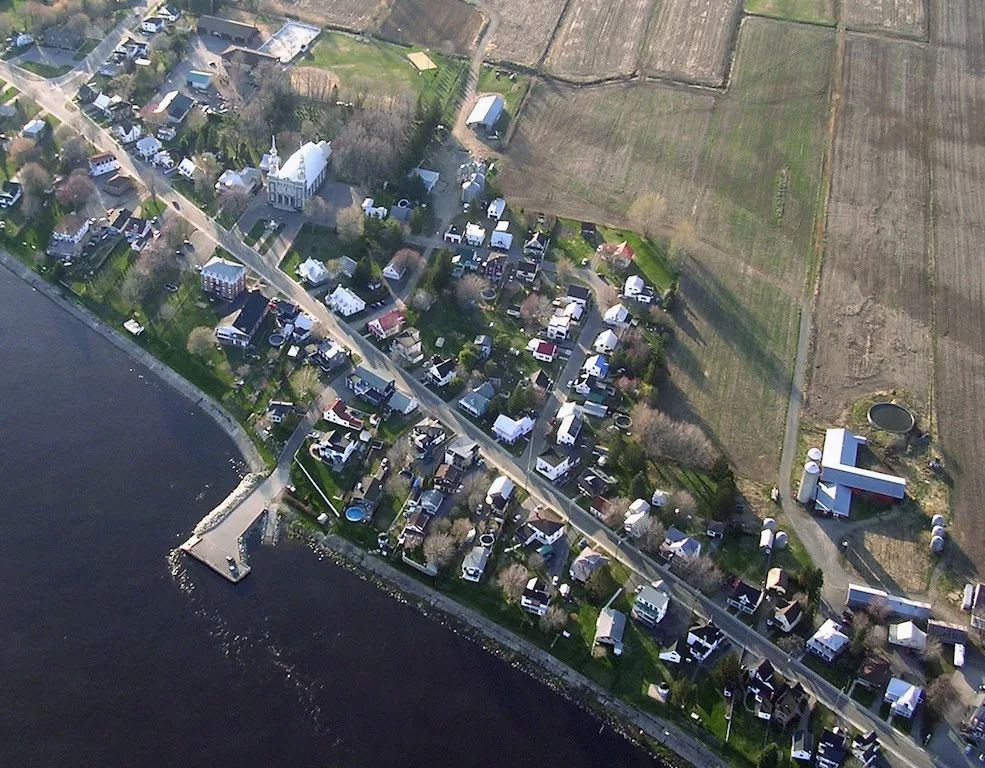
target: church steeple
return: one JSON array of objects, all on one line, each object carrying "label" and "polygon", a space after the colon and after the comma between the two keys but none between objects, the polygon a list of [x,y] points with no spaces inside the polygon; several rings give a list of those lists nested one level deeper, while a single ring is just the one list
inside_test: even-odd
[{"label": "church steeple", "polygon": [[279,158],[276,146],[276,137],[272,134],[272,140],[269,154],[268,169],[267,168],[268,175],[274,175],[276,176],[279,171]]}]

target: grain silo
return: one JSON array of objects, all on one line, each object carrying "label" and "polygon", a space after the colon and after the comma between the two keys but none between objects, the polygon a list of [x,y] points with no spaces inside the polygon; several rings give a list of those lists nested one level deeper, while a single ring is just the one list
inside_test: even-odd
[{"label": "grain silo", "polygon": [[930,548],[933,553],[939,553],[943,550],[945,541],[943,537],[939,536],[933,536],[930,543]]},{"label": "grain silo", "polygon": [[786,548],[788,541],[788,536],[785,532],[781,530],[776,533],[774,541],[774,549],[781,550]]},{"label": "grain silo", "polygon": [[797,501],[802,504],[807,504],[815,499],[820,472],[820,467],[815,461],[808,461],[804,466],[797,494]]},{"label": "grain silo", "polygon": [[944,538],[946,535],[946,529],[941,525],[935,525],[932,530],[932,536]]},{"label": "grain silo", "polygon": [[943,515],[939,514],[935,514],[932,519],[931,525],[934,527],[942,526],[942,527],[946,525],[946,521]]},{"label": "grain silo", "polygon": [[820,463],[822,458],[822,453],[821,448],[813,447],[808,450],[807,455],[808,460],[816,463]]},{"label": "grain silo", "polygon": [[766,517],[762,523],[762,529],[771,531],[775,530],[776,526],[776,522],[774,518],[770,517]]}]

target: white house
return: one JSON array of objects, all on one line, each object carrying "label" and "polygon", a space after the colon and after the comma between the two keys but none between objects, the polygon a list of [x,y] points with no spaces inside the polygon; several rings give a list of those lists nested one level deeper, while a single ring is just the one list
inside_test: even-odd
[{"label": "white house", "polygon": [[480,97],[465,121],[467,126],[475,128],[481,126],[490,131],[495,125],[503,111],[505,106],[504,98],[499,94]]},{"label": "white house", "polygon": [[568,472],[572,466],[571,459],[568,455],[560,453],[553,448],[549,448],[543,452],[537,457],[535,470],[552,482],[554,482]]},{"label": "white house", "polygon": [[384,277],[390,280],[397,281],[402,280],[406,272],[406,263],[398,263],[393,260],[391,260],[384,268],[382,273]]},{"label": "white house", "polygon": [[636,499],[631,504],[627,512],[624,525],[625,532],[630,536],[636,538],[644,534],[648,526],[651,509],[650,504],[644,499]]},{"label": "white house", "polygon": [[923,650],[927,644],[927,633],[918,628],[912,621],[909,621],[889,626],[888,639],[889,643],[895,645],[915,650]]},{"label": "white house", "polygon": [[[498,225],[491,235],[490,244],[491,248],[504,251],[509,251],[512,245],[513,235],[506,229],[500,229]],[[508,224],[505,222],[500,222],[500,224]]]},{"label": "white house", "polygon": [[607,376],[609,367],[606,358],[600,354],[596,354],[586,359],[582,369],[587,375],[602,379]]},{"label": "white house", "polygon": [[645,292],[646,288],[644,280],[639,275],[630,275],[626,280],[624,286],[623,295],[629,298],[634,298]]},{"label": "white house", "polygon": [[189,179],[193,179],[197,171],[197,169],[194,163],[191,159],[186,157],[178,164],[177,172],[182,176]]},{"label": "white house", "polygon": [[162,143],[156,137],[148,136],[137,141],[136,146],[136,152],[144,161],[148,161],[162,149]]},{"label": "white house", "polygon": [[850,640],[842,631],[841,625],[828,618],[808,641],[806,647],[808,651],[829,662],[834,661],[850,644]]},{"label": "white house", "polygon": [[631,617],[644,624],[652,627],[657,625],[665,618],[670,602],[670,598],[662,588],[663,582],[659,581],[652,584],[644,585],[636,595],[631,613]]},{"label": "white house", "polygon": [[630,316],[628,310],[621,304],[617,304],[607,309],[602,319],[607,325],[615,327],[620,327],[628,325]]},{"label": "white house", "polygon": [[512,497],[515,488],[514,483],[510,479],[503,475],[499,475],[494,480],[487,491],[485,499],[485,503],[500,511],[504,511]]},{"label": "white house", "polygon": [[402,311],[398,309],[393,309],[368,323],[367,328],[377,339],[384,340],[396,336],[402,331],[406,318]]},{"label": "white house", "polygon": [[388,208],[381,206],[376,206],[373,198],[365,198],[361,206],[364,216],[370,218],[374,218],[382,220],[388,216]]},{"label": "white house", "polygon": [[338,314],[344,317],[349,317],[364,310],[366,306],[365,301],[354,293],[340,284],[326,300],[326,305]]},{"label": "white house", "polygon": [[314,449],[322,460],[336,464],[343,464],[350,458],[356,447],[358,441],[354,440],[345,433],[335,430],[329,430],[323,434],[320,440],[315,444]]},{"label": "white house", "polygon": [[326,282],[329,278],[329,274],[324,264],[311,257],[298,265],[296,271],[299,277],[305,282],[313,286],[317,286]]},{"label": "white house", "polygon": [[582,424],[582,418],[580,413],[571,413],[564,417],[560,423],[556,437],[557,444],[562,445],[574,446],[576,444]]},{"label": "white house", "polygon": [[492,550],[488,547],[476,545],[467,553],[462,562],[461,579],[475,583],[479,582],[489,561]]},{"label": "white house", "polygon": [[152,159],[153,164],[165,170],[170,170],[174,165],[174,161],[170,153],[166,150],[161,150],[160,152],[156,153]]},{"label": "white house", "polygon": [[125,122],[116,125],[111,129],[112,133],[116,136],[120,143],[125,145],[139,140],[142,134],[140,126],[135,124]]},{"label": "white house", "polygon": [[890,681],[884,695],[884,702],[889,703],[893,714],[909,719],[911,719],[923,697],[923,690],[918,686],[913,685],[899,678],[893,677]]},{"label": "white house", "polygon": [[669,557],[682,557],[686,559],[694,559],[700,556],[701,552],[701,542],[672,526],[665,531],[664,541],[661,547],[661,551]]},{"label": "white house", "polygon": [[543,362],[552,362],[557,353],[557,345],[540,339],[533,339],[528,342],[527,349],[532,353],[534,358]]},{"label": "white house", "polygon": [[593,344],[593,349],[600,354],[609,354],[615,350],[619,343],[619,338],[611,329],[604,329],[597,337]]},{"label": "white house", "polygon": [[21,131],[22,136],[36,140],[40,139],[44,134],[47,129],[47,123],[42,118],[34,118],[24,125]]},{"label": "white house", "polygon": [[514,420],[505,414],[500,414],[495,421],[492,428],[493,433],[500,439],[507,443],[512,443],[531,432],[534,426],[533,420],[526,416],[518,420]]},{"label": "white house", "polygon": [[504,198],[499,197],[491,201],[487,209],[487,217],[492,220],[500,221],[505,212],[506,202]]},{"label": "white house", "polygon": [[426,372],[429,378],[436,386],[446,386],[452,382],[457,375],[456,366],[456,361],[452,358],[447,358],[443,360],[433,362]]},{"label": "white house", "polygon": [[465,242],[469,245],[476,247],[480,247],[484,245],[486,236],[486,230],[482,227],[473,223],[467,223],[465,230]]},{"label": "white house", "polygon": [[699,663],[706,661],[725,641],[725,637],[721,630],[711,622],[707,624],[689,628],[686,640],[690,657]]},{"label": "white house", "polygon": [[230,191],[235,190],[240,191],[251,192],[260,184],[260,177],[259,173],[256,169],[247,167],[238,171],[230,169],[226,169],[219,177],[215,185],[216,191]]},{"label": "white house", "polygon": [[453,244],[462,244],[462,234],[455,225],[451,225],[445,233],[443,237],[444,241]]},{"label": "white house", "polygon": [[0,207],[5,209],[13,207],[22,198],[22,185],[16,182],[4,181],[0,189]]},{"label": "white house", "polygon": [[103,153],[90,156],[89,160],[90,176],[97,177],[118,170],[120,166],[118,160],[114,155],[107,153]]},{"label": "white house", "polygon": [[537,616],[542,616],[546,613],[550,603],[550,597],[547,591],[547,584],[535,576],[529,579],[521,596],[520,604],[522,609]]},{"label": "white house", "polygon": [[608,645],[612,647],[615,655],[621,655],[623,648],[623,638],[626,621],[626,615],[612,608],[606,607],[601,610],[596,623],[596,629],[594,641],[594,645]]},{"label": "white house", "polygon": [[154,17],[143,19],[140,25],[140,30],[145,33],[150,34],[155,34],[161,31],[165,28],[166,24],[164,18]]}]

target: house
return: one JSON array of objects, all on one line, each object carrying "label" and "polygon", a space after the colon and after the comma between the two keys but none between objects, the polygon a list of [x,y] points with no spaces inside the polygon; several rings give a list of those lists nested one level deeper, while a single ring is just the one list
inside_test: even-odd
[{"label": "house", "polygon": [[623,294],[625,297],[634,298],[644,291],[646,286],[642,278],[637,275],[630,275],[626,280],[624,285]]},{"label": "house", "polygon": [[541,547],[551,547],[564,536],[565,532],[564,524],[556,520],[534,515],[518,527],[515,533],[515,537],[522,547],[527,547],[535,544]]},{"label": "house", "polygon": [[661,553],[666,557],[671,557],[680,556],[690,560],[699,557],[701,553],[701,546],[700,542],[684,533],[675,527],[672,526],[666,530],[664,541],[660,548]]},{"label": "house", "polygon": [[524,610],[538,616],[542,616],[546,613],[550,603],[550,597],[547,590],[547,584],[535,576],[529,579],[521,595],[520,607]]},{"label": "house", "polygon": [[616,479],[606,474],[596,467],[585,470],[577,481],[577,486],[580,493],[587,496],[593,496],[607,493],[616,483]]},{"label": "house", "polygon": [[269,300],[259,291],[248,292],[242,305],[223,319],[217,327],[215,333],[217,339],[220,344],[245,348],[251,344],[254,336],[267,314],[269,307]]},{"label": "house", "polygon": [[386,402],[395,391],[395,381],[391,378],[384,378],[361,366],[357,366],[347,379],[347,386],[358,396],[374,405],[381,405]]},{"label": "house", "polygon": [[850,644],[850,640],[842,631],[842,626],[828,618],[806,643],[806,649],[826,661],[831,662],[840,656]]},{"label": "house", "polygon": [[167,171],[174,167],[174,161],[169,151],[163,150],[155,154],[152,159],[152,163],[166,171]]},{"label": "house", "polygon": [[505,213],[506,205],[505,198],[499,197],[491,201],[487,209],[487,217],[492,220],[499,221]]},{"label": "house", "polygon": [[771,662],[765,659],[761,659],[752,662],[745,668],[746,674],[746,686],[747,692],[752,693],[758,705],[772,701],[782,680],[775,670]]},{"label": "house", "polygon": [[291,211],[302,211],[326,179],[332,151],[330,143],[326,141],[304,143],[281,164],[273,138],[267,165],[267,194],[268,204],[280,210]]},{"label": "house", "polygon": [[591,548],[585,547],[572,562],[569,571],[569,575],[573,580],[584,584],[596,570],[608,563],[608,558],[601,553]]},{"label": "house", "polygon": [[42,42],[45,47],[56,48],[66,51],[75,51],[81,47],[85,40],[84,30],[75,25],[65,24],[50,27],[43,32],[42,38]]},{"label": "house", "polygon": [[596,248],[596,253],[604,257],[618,269],[626,269],[630,264],[634,258],[634,249],[626,242],[624,241],[618,244],[604,243]]},{"label": "house", "polygon": [[662,588],[663,582],[658,581],[653,584],[646,584],[636,595],[631,612],[632,618],[650,627],[656,627],[665,617],[670,604],[670,598]]},{"label": "house", "polygon": [[197,33],[201,35],[210,35],[243,45],[250,42],[253,38],[259,34],[259,30],[254,26],[218,17],[207,15],[198,17]]},{"label": "house", "polygon": [[815,755],[817,768],[841,768],[844,764],[847,756],[846,747],[846,738],[839,728],[825,729],[818,740]]},{"label": "house", "polygon": [[461,470],[465,470],[477,463],[480,457],[480,447],[477,442],[465,436],[458,436],[446,446],[444,460],[446,464],[449,464]]},{"label": "house", "polygon": [[445,493],[454,493],[460,485],[463,475],[462,470],[450,464],[442,463],[436,470],[434,476],[434,487]]},{"label": "house", "polygon": [[629,324],[630,316],[628,310],[621,304],[617,304],[605,311],[603,318],[603,322],[609,326],[618,327],[622,327]]},{"label": "house", "polygon": [[567,454],[562,454],[553,448],[549,448],[537,456],[535,468],[537,472],[546,477],[549,481],[554,482],[565,475],[573,466],[571,458]]},{"label": "house", "polygon": [[[136,142],[141,138],[142,132],[140,126],[127,121],[123,121],[112,127],[111,131],[117,138],[124,145]],[[150,152],[149,156],[155,153],[156,151]]]},{"label": "house", "polygon": [[890,625],[888,636],[888,643],[913,650],[923,650],[927,644],[927,634],[918,627],[911,621]]},{"label": "house", "polygon": [[447,386],[456,378],[457,372],[455,359],[451,358],[446,358],[442,360],[435,360],[427,370],[427,374],[431,382],[437,386]]},{"label": "house", "polygon": [[555,314],[550,319],[546,331],[548,339],[555,341],[568,339],[571,329],[571,318],[563,314]]},{"label": "house", "polygon": [[506,508],[513,495],[514,487],[512,480],[500,474],[491,484],[487,492],[485,499],[485,503],[489,505],[499,512],[503,512]]},{"label": "house", "polygon": [[268,405],[266,411],[267,418],[271,423],[280,424],[289,414],[293,412],[294,404],[290,402],[272,400]]},{"label": "house", "polygon": [[804,614],[802,604],[796,600],[791,600],[776,607],[773,614],[772,621],[773,625],[785,633],[791,632],[798,625]]},{"label": "house", "polygon": [[379,340],[386,340],[399,334],[403,328],[406,319],[403,313],[398,309],[394,309],[369,322],[367,325],[368,330]]},{"label": "house", "polygon": [[893,714],[908,719],[912,718],[923,697],[923,689],[918,686],[909,683],[899,678],[894,677],[890,680],[882,700],[889,704]]},{"label": "house", "polygon": [[644,499],[636,499],[630,505],[625,517],[624,530],[627,535],[633,538],[637,538],[641,536],[646,532],[650,519],[651,505]]},{"label": "house", "polygon": [[167,4],[157,8],[157,15],[171,23],[176,22],[181,15],[181,10],[175,5]]},{"label": "house", "polygon": [[705,662],[725,641],[725,636],[717,626],[710,622],[703,625],[696,626],[689,629],[686,640],[690,658],[699,663]]},{"label": "house", "polygon": [[132,244],[142,243],[151,236],[152,228],[151,221],[135,216],[130,216],[123,226],[122,233],[127,240]]},{"label": "house", "polygon": [[532,256],[538,260],[543,260],[547,253],[550,243],[550,238],[540,231],[532,232],[524,243],[523,250],[524,255]]},{"label": "house", "polygon": [[60,218],[53,231],[46,252],[50,255],[65,262],[71,261],[78,258],[90,237],[92,220],[75,214],[67,214]]},{"label": "house", "polygon": [[120,197],[133,189],[134,185],[133,179],[127,176],[117,174],[105,182],[105,188],[108,193],[114,196]]},{"label": "house", "polygon": [[755,613],[763,600],[764,594],[763,590],[757,587],[740,580],[735,586],[728,596],[726,601],[728,605],[750,615]]},{"label": "house", "polygon": [[799,762],[811,762],[814,756],[813,743],[813,735],[808,731],[799,730],[794,732],[792,736],[791,747],[791,758]]},{"label": "house", "polygon": [[507,443],[511,444],[530,433],[533,429],[534,425],[534,421],[525,415],[521,419],[516,420],[504,414],[499,414],[496,419],[492,427],[493,433],[500,439]]},{"label": "house", "polygon": [[443,238],[445,242],[453,244],[462,244],[463,236],[460,230],[454,225],[450,225],[444,234]]},{"label": "house", "polygon": [[802,714],[807,703],[807,696],[805,690],[799,682],[792,685],[780,679],[775,691],[770,698],[762,702],[758,702],[756,714],[760,719],[768,720],[779,728],[784,728],[795,720],[799,723]]},{"label": "house", "polygon": [[250,167],[244,167],[238,171],[230,169],[224,170],[217,180],[215,188],[219,192],[236,191],[251,193],[258,188],[261,182],[261,177],[260,173],[257,169]]},{"label": "house", "polygon": [[877,759],[881,751],[875,731],[870,731],[865,734],[859,734],[854,737],[852,741],[851,748],[852,753],[863,767],[867,768],[873,764]]},{"label": "house", "polygon": [[97,177],[109,173],[119,169],[119,161],[114,155],[106,153],[89,156],[89,162],[90,176]]},{"label": "house", "polygon": [[596,622],[594,645],[607,645],[612,647],[615,655],[621,655],[623,648],[623,638],[626,621],[626,614],[606,606],[601,610]]},{"label": "house", "polygon": [[246,289],[247,270],[243,265],[214,256],[202,269],[200,276],[202,290],[229,301],[233,300]]},{"label": "house", "polygon": [[588,287],[572,284],[567,287],[564,303],[568,304],[573,302],[579,304],[585,309],[592,295]]},{"label": "house", "polygon": [[780,595],[786,595],[788,584],[788,577],[785,570],[779,567],[775,567],[768,570],[765,582],[765,588],[767,592],[771,592]]},{"label": "house", "polygon": [[460,408],[471,415],[475,418],[482,418],[487,410],[494,392],[492,386],[488,381],[464,395],[458,402]]},{"label": "house", "polygon": [[396,413],[405,417],[410,414],[419,407],[417,402],[400,392],[396,390],[387,403],[385,415]]},{"label": "house", "polygon": [[346,403],[339,398],[336,398],[327,410],[323,411],[323,418],[327,421],[352,430],[361,430],[364,425],[364,421],[360,418],[356,416],[354,411],[348,407]]},{"label": "house", "polygon": [[338,314],[344,317],[349,317],[366,309],[366,302],[356,294],[347,288],[340,284],[326,300],[326,305]]},{"label": "house", "polygon": [[534,388],[543,391],[549,390],[553,385],[553,380],[541,369],[537,369],[534,373],[530,375],[529,379]]},{"label": "house", "polygon": [[386,478],[387,470],[382,466],[377,469],[376,473],[369,475],[364,475],[353,490],[349,500],[349,505],[359,507],[364,513],[363,521],[368,522],[378,507],[383,495],[383,482]]},{"label": "house", "polygon": [[814,499],[815,510],[827,513],[838,518],[849,518],[851,502],[856,495],[882,503],[890,503],[904,498],[906,493],[906,480],[901,477],[858,467],[857,463],[859,447],[867,444],[867,439],[843,428],[827,429],[820,464],[820,472]]},{"label": "house", "polygon": [[927,630],[927,634],[928,638],[936,639],[942,643],[952,645],[967,644],[968,640],[968,632],[966,627],[961,625],[932,619],[928,621]]},{"label": "house", "polygon": [[422,493],[419,500],[420,505],[423,510],[431,514],[437,514],[445,499],[444,493],[437,489],[429,489]]},{"label": "house", "polygon": [[212,85],[213,78],[211,73],[198,70],[190,70],[186,76],[186,85],[197,91],[207,91]]},{"label": "house", "polygon": [[560,423],[556,437],[556,441],[558,445],[563,445],[574,446],[577,442],[578,437],[582,426],[582,417],[580,411],[571,413],[565,416]]},{"label": "house", "polygon": [[880,691],[884,689],[888,683],[891,676],[889,662],[884,658],[873,653],[869,652],[863,658],[856,675],[857,684],[871,690]]},{"label": "house", "polygon": [[118,96],[111,97],[106,94],[100,93],[92,100],[92,108],[103,114],[107,119],[111,119],[115,110],[116,105],[122,102],[122,98]]},{"label": "house", "polygon": [[395,338],[390,346],[390,353],[396,357],[404,360],[411,364],[417,364],[423,360],[423,354],[421,338],[419,330],[413,327],[406,329]]},{"label": "house", "polygon": [[846,600],[846,605],[852,609],[865,608],[876,606],[891,616],[908,619],[927,620],[931,614],[931,604],[889,594],[885,591],[855,584],[849,584]]},{"label": "house", "polygon": [[424,536],[427,532],[433,516],[420,509],[417,509],[409,515],[404,530],[405,533],[415,534],[419,536]]},{"label": "house", "polygon": [[610,329],[605,329],[597,336],[593,344],[593,349],[600,354],[609,354],[615,350],[619,343],[619,337]]},{"label": "house", "polygon": [[46,131],[48,126],[44,119],[40,118],[34,118],[24,125],[21,131],[21,136],[38,141],[43,137]]},{"label": "house", "polygon": [[476,583],[480,581],[491,556],[491,548],[483,546],[475,545],[465,556],[462,563],[461,576],[464,580]]},{"label": "house", "polygon": [[660,660],[668,663],[679,664],[682,662],[682,658],[680,650],[680,641],[675,639],[672,643],[662,648],[658,656]]},{"label": "house", "polygon": [[485,244],[486,230],[477,224],[471,223],[467,223],[465,230],[465,240],[466,244],[476,247],[481,247]]},{"label": "house", "polygon": [[504,98],[499,94],[480,97],[466,119],[466,125],[473,128],[481,127],[488,131],[492,130],[499,119],[505,107]]},{"label": "house", "polygon": [[34,37],[30,34],[25,32],[21,32],[15,34],[14,41],[14,46],[17,48],[26,48],[34,43]]},{"label": "house", "polygon": [[323,262],[310,257],[296,267],[296,273],[303,282],[313,286],[318,286],[328,281],[330,276]]},{"label": "house", "polygon": [[478,353],[480,360],[486,360],[492,355],[493,349],[493,340],[489,335],[483,334],[475,337],[473,343]]},{"label": "house", "polygon": [[392,258],[384,268],[382,273],[384,278],[394,281],[398,281],[402,280],[406,272],[407,267],[404,261],[398,262]]},{"label": "house", "polygon": [[509,225],[508,222],[500,222],[491,234],[490,239],[490,248],[503,251],[509,251],[512,246],[513,236],[508,230]]},{"label": "house", "polygon": [[7,209],[15,206],[22,196],[22,184],[15,182],[5,181],[0,188],[0,208]]},{"label": "house", "polygon": [[706,535],[713,540],[720,540],[724,538],[726,527],[725,522],[709,520],[706,524]]},{"label": "house", "polygon": [[609,367],[607,359],[602,355],[596,354],[587,358],[582,368],[585,373],[596,378],[603,379],[608,375]]},{"label": "house", "polygon": [[566,303],[563,309],[561,309],[560,313],[566,315],[574,322],[576,322],[580,320],[584,312],[585,306],[579,303],[573,301]]},{"label": "house", "polygon": [[147,136],[136,142],[136,151],[140,158],[147,162],[162,149],[163,145],[155,136]]},{"label": "house", "polygon": [[416,424],[411,431],[409,439],[417,457],[426,460],[433,458],[436,449],[443,445],[448,439],[449,433],[446,427],[438,420],[430,417],[426,417]]},{"label": "house", "polygon": [[535,262],[529,260],[521,259],[517,264],[515,272],[516,278],[527,282],[532,282],[535,280],[539,270],[539,265]]},{"label": "house", "polygon": [[376,206],[374,198],[365,198],[361,206],[364,216],[381,220],[385,219],[388,215],[389,212],[387,208],[382,206]]},{"label": "house", "polygon": [[557,353],[557,346],[550,342],[535,338],[530,340],[527,345],[527,349],[531,352],[534,358],[540,361],[549,363],[553,361]]},{"label": "house", "polygon": [[338,465],[346,463],[356,448],[358,441],[353,439],[349,434],[336,430],[329,430],[323,434],[313,449],[323,461]]},{"label": "house", "polygon": [[141,21],[140,28],[141,31],[148,34],[155,34],[165,29],[166,25],[166,20],[160,17],[148,17]]}]

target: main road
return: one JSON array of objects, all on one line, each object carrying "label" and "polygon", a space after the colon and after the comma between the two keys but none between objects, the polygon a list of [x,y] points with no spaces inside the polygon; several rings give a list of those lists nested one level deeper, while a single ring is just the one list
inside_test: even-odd
[{"label": "main road", "polygon": [[876,730],[885,751],[905,765],[921,768],[934,764],[925,751],[870,712],[859,707],[842,692],[801,663],[785,654],[763,637],[638,550],[615,537],[603,524],[537,475],[528,476],[525,469],[484,432],[465,419],[431,391],[393,365],[388,356],[347,327],[339,323],[326,307],[308,294],[304,288],[223,227],[172,188],[168,180],[153,169],[136,163],[119,148],[108,132],[87,119],[68,101],[69,91],[79,83],[69,77],[59,88],[39,87],[34,77],[6,63],[0,63],[0,74],[12,85],[30,93],[42,107],[89,139],[96,146],[119,157],[122,171],[153,185],[158,195],[172,210],[255,272],[268,286],[293,301],[319,321],[326,332],[358,353],[369,367],[386,373],[426,408],[458,432],[478,442],[488,463],[526,488],[534,498],[557,509],[575,530],[592,540],[646,581],[661,579],[670,586],[676,599],[716,623],[738,646],[769,660],[791,677],[797,678],[821,703],[861,730]]}]

